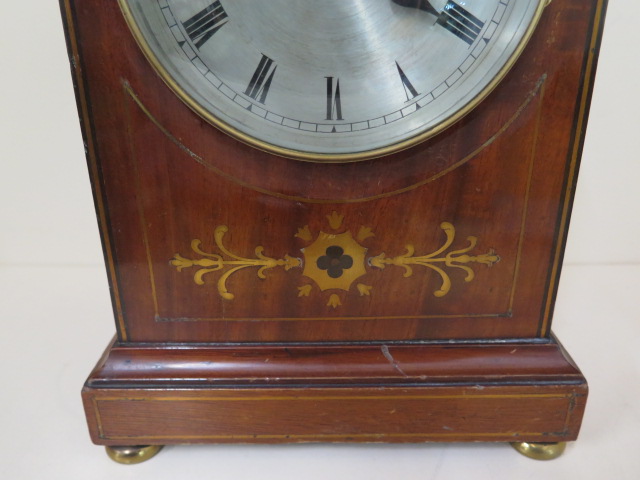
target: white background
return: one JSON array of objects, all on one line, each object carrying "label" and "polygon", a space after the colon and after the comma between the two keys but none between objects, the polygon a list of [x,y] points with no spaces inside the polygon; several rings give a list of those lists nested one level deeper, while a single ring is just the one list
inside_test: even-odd
[{"label": "white background", "polygon": [[90,444],[80,400],[81,384],[114,332],[113,322],[58,5],[55,0],[2,1],[0,7],[0,93],[0,292],[2,389],[0,399],[0,476],[9,479],[205,478],[228,479],[438,479],[463,477],[502,479],[635,479],[640,478],[640,458],[635,450],[640,432],[640,357],[638,353],[640,278],[640,160],[637,148],[640,131],[640,55],[639,2],[614,0],[610,3],[555,319],[554,329],[589,380],[591,390],[580,441],[570,444],[564,456],[552,462],[536,462],[522,457],[504,445],[389,445],[223,446],[168,447],[152,461],[128,468],[109,461],[101,448]]}]

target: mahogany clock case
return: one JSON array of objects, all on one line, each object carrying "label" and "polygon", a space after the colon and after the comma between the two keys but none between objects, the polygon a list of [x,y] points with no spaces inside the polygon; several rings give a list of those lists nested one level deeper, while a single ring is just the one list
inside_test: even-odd
[{"label": "mahogany clock case", "polygon": [[[241,441],[377,440],[382,441],[462,440],[557,441],[576,439],[586,399],[587,383],[549,331],[586,123],[606,1],[553,0],[546,8],[533,37],[507,76],[480,105],[448,130],[403,152],[354,163],[320,164],[279,157],[244,144],[216,129],[188,108],[159,77],[135,41],[116,2],[61,0],[84,138],[116,318],[117,337],[87,381],[83,394],[93,442],[109,445]],[[309,407],[320,413],[310,420]]]}]

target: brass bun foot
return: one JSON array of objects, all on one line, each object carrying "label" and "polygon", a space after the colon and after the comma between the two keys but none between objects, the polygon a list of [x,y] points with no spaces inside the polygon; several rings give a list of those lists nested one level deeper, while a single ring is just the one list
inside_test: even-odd
[{"label": "brass bun foot", "polygon": [[119,463],[128,465],[141,463],[150,459],[158,453],[163,447],[162,445],[153,445],[149,446],[106,446],[106,451],[109,457],[116,462]]},{"label": "brass bun foot", "polygon": [[550,460],[558,458],[565,450],[566,446],[566,442],[550,443],[538,443],[514,442],[510,444],[520,453],[529,458],[537,460]]}]

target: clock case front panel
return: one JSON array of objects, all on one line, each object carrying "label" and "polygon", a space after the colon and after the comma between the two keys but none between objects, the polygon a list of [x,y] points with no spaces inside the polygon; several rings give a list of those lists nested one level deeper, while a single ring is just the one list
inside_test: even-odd
[{"label": "clock case front panel", "polygon": [[[576,438],[586,398],[586,381],[549,332],[585,126],[606,2],[551,1],[521,58],[488,98],[458,123],[432,139],[392,156],[345,164],[319,164],[278,157],[243,144],[211,126],[182,103],[161,80],[136,44],[116,2],[62,0],[79,106],[116,318],[117,338],[88,381],[83,396],[94,443],[109,444],[227,441],[362,440],[407,441],[443,439],[429,414],[417,420],[412,401],[440,410],[443,422],[467,415],[480,418],[446,439],[556,441]],[[346,429],[343,433],[309,424],[291,438],[285,411],[307,408],[294,401],[303,391]],[[261,414],[264,437],[241,436],[242,424],[195,425],[189,415],[208,416]],[[354,415],[347,398],[361,404],[363,412],[402,410],[415,432],[400,427],[395,437],[381,427],[394,419],[374,425]],[[271,393],[269,409],[256,411],[254,400],[262,399],[262,387],[271,388],[289,385],[289,389]],[[185,414],[167,431],[162,420],[177,406],[185,405]],[[472,405],[464,399],[478,392],[473,385],[485,385],[487,397]],[[247,404],[227,403],[226,396],[242,390]],[[119,419],[128,414],[137,419],[135,435]],[[539,424],[523,426],[522,419],[535,410]],[[377,385],[391,387],[384,399],[369,387]],[[343,386],[338,397],[322,389]],[[201,388],[220,388],[214,399]],[[448,360],[457,368],[440,370]],[[161,399],[164,387],[174,393]],[[437,342],[456,342],[443,349]]]},{"label": "clock case front panel", "polygon": [[[75,4],[78,67],[83,73],[82,91],[89,158],[116,312],[119,340],[135,342],[230,342],[365,341],[548,337],[585,115],[585,75],[591,76],[592,3],[564,2],[550,4],[522,57],[489,98],[451,129],[413,148],[388,157],[348,164],[313,164],[277,157],[240,143],[206,123],[183,104],[157,76],[135,42],[115,2]],[[317,265],[332,243],[325,236],[341,236],[334,242],[352,261],[351,268],[337,271],[341,278],[333,279]],[[290,261],[285,264],[262,268],[256,247],[269,259]],[[226,232],[218,242],[215,231],[226,226]],[[453,239],[443,251],[447,228]],[[401,266],[409,244],[413,251]]]}]

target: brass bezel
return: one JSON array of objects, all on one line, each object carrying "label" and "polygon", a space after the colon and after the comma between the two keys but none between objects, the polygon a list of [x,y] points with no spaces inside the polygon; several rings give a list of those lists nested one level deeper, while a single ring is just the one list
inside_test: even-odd
[{"label": "brass bezel", "polygon": [[405,150],[437,135],[459,121],[482,102],[496,87],[504,78],[520,56],[534,32],[545,8],[551,0],[538,0],[538,5],[531,21],[520,42],[512,55],[490,83],[462,108],[448,118],[437,125],[419,134],[400,142],[394,143],[387,146],[366,151],[342,154],[326,154],[289,149],[265,142],[242,132],[216,117],[198,103],[175,81],[153,53],[134,19],[127,0],[117,0],[127,24],[135,39],[145,56],[156,72],[170,89],[193,111],[214,127],[238,140],[243,143],[268,153],[287,158],[314,163],[348,163],[368,160],[385,156]]}]

